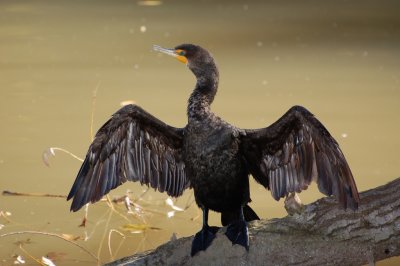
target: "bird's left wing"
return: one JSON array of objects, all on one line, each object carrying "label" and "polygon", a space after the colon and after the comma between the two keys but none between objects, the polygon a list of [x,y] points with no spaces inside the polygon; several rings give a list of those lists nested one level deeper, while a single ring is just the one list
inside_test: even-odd
[{"label": "bird's left wing", "polygon": [[269,127],[256,130],[245,130],[246,134],[242,138],[241,144],[245,159],[248,165],[250,172],[256,180],[270,190],[276,201],[292,192],[299,192],[307,188],[312,180],[316,181],[321,192],[327,195],[335,195],[345,208],[349,207],[353,209],[357,209],[359,202],[359,196],[353,176],[344,156],[337,143],[326,129],[309,111],[302,107],[296,105]]},{"label": "bird's left wing", "polygon": [[185,171],[185,166],[181,156],[183,129],[176,128],[169,126],[135,105],[127,105],[114,114],[98,131],[90,147],[69,194],[67,200],[73,198],[71,210],[76,211],[89,202],[95,202],[99,200],[112,189],[127,181],[138,181],[171,196],[180,196],[190,184]]}]

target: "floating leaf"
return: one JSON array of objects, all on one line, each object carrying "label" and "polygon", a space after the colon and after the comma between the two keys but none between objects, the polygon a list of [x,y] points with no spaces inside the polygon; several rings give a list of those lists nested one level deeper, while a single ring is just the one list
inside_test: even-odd
[{"label": "floating leaf", "polygon": [[56,260],[63,260],[64,258],[67,254],[68,253],[58,252],[50,251],[52,252],[48,252],[45,256],[47,258],[53,261]]},{"label": "floating leaf", "polygon": [[132,202],[128,196],[125,196],[124,201],[126,209],[127,207],[128,213],[133,213],[131,208],[131,204]]},{"label": "floating leaf", "polygon": [[173,205],[174,206],[170,206],[176,211],[183,211],[185,210],[177,206]]},{"label": "floating leaf", "polygon": [[24,258],[20,255],[19,254],[14,262],[14,264],[25,264],[26,262]]},{"label": "floating leaf", "polygon": [[78,226],[81,227],[85,227],[86,225],[87,219],[88,218],[84,217],[80,225]]},{"label": "floating leaf", "polygon": [[149,226],[145,224],[126,224],[122,226],[122,229],[126,231],[130,231],[132,233],[141,233],[149,228]]},{"label": "floating leaf", "polygon": [[173,202],[171,198],[167,198],[166,200],[166,204],[170,206],[174,205],[173,204]]},{"label": "floating leaf", "polygon": [[71,241],[75,241],[81,239],[81,236],[78,236],[70,234],[61,234],[62,237],[67,240]]},{"label": "floating leaf", "polygon": [[51,157],[55,157],[55,153],[53,148],[51,147],[49,148],[47,148],[44,152],[43,150],[42,156],[42,160],[46,166],[50,167],[49,158]]},{"label": "floating leaf", "polygon": [[166,204],[170,206],[171,206],[171,208],[177,211],[183,211],[185,210],[175,205],[174,204],[172,199],[171,198],[167,198],[166,200]]},{"label": "floating leaf", "polygon": [[125,231],[129,231],[131,233],[141,233],[145,231],[150,229],[151,230],[161,230],[161,229],[156,227],[152,227],[146,224],[126,224],[122,226],[122,229]]},{"label": "floating leaf", "polygon": [[44,257],[43,256],[41,262],[46,265],[51,266],[56,266],[53,262],[53,261],[48,258]]}]

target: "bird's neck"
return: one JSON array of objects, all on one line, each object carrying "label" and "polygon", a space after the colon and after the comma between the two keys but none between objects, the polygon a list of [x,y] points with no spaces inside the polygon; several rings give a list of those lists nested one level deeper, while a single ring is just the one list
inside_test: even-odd
[{"label": "bird's neck", "polygon": [[214,63],[200,69],[191,69],[195,75],[197,80],[196,86],[189,99],[187,112],[189,120],[202,120],[210,116],[211,112],[210,107],[213,101],[218,89],[219,76],[217,68]]}]

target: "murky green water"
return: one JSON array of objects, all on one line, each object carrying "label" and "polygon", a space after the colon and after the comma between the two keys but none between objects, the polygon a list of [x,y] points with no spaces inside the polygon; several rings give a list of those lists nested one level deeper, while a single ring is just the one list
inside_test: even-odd
[{"label": "murky green water", "polygon": [[[90,128],[93,90],[98,87],[95,109],[94,129],[99,128],[120,106],[121,101],[132,100],[157,117],[174,126],[185,126],[186,101],[194,85],[194,77],[181,63],[151,51],[152,44],[171,47],[184,42],[197,43],[209,49],[214,55],[220,68],[221,82],[213,110],[230,122],[242,128],[264,127],[277,119],[291,106],[297,104],[306,106],[324,123],[340,144],[349,162],[360,191],[381,185],[400,175],[399,139],[400,89],[400,5],[394,1],[255,1],[165,1],[156,6],[143,6],[141,2],[101,0],[95,1],[20,1],[2,0],[0,6],[0,189],[18,192],[67,195],[81,163],[59,151],[51,161],[51,168],[45,167],[41,158],[42,151],[51,146],[63,147],[83,158],[91,139]],[[111,211],[104,201],[90,207],[87,226],[79,228],[84,212],[70,213],[68,202],[61,198],[0,196],[0,211],[12,213],[6,218],[0,216],[0,234],[18,231],[36,231],[88,238],[76,242],[105,262],[140,251],[151,249],[168,240],[174,233],[179,237],[191,235],[198,231],[202,222],[196,205],[168,219],[167,213],[173,210],[165,204],[166,195],[149,191],[136,203],[145,208],[141,216],[128,214],[123,204],[115,207],[122,216]],[[47,255],[59,265],[96,264],[95,260],[80,248],[53,236],[24,234],[0,238],[0,266],[14,263],[13,255],[23,255],[28,264],[36,264],[25,252],[39,259]],[[285,215],[282,203],[276,203],[260,185],[252,184],[252,206],[262,218],[280,217]],[[112,192],[111,197],[122,196],[130,189],[136,199],[144,189],[137,184],[129,183]],[[148,228],[135,234],[121,227],[128,224],[144,224],[161,230]],[[322,196],[314,187],[301,194],[303,201],[310,202]],[[188,191],[175,204],[181,208],[192,201],[192,191]],[[211,215],[211,223],[219,224],[219,215]],[[400,260],[392,259],[381,264],[398,264]]]}]

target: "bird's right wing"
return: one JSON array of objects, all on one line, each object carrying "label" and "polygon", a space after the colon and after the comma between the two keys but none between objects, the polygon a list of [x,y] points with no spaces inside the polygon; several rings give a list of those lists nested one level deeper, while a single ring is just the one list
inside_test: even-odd
[{"label": "bird's right wing", "polygon": [[185,171],[185,166],[181,156],[183,130],[169,126],[135,105],[127,105],[114,114],[98,131],[90,147],[69,194],[67,200],[73,198],[71,210],[76,211],[89,202],[95,202],[99,200],[112,189],[127,181],[138,181],[171,196],[180,196],[190,184]]}]

